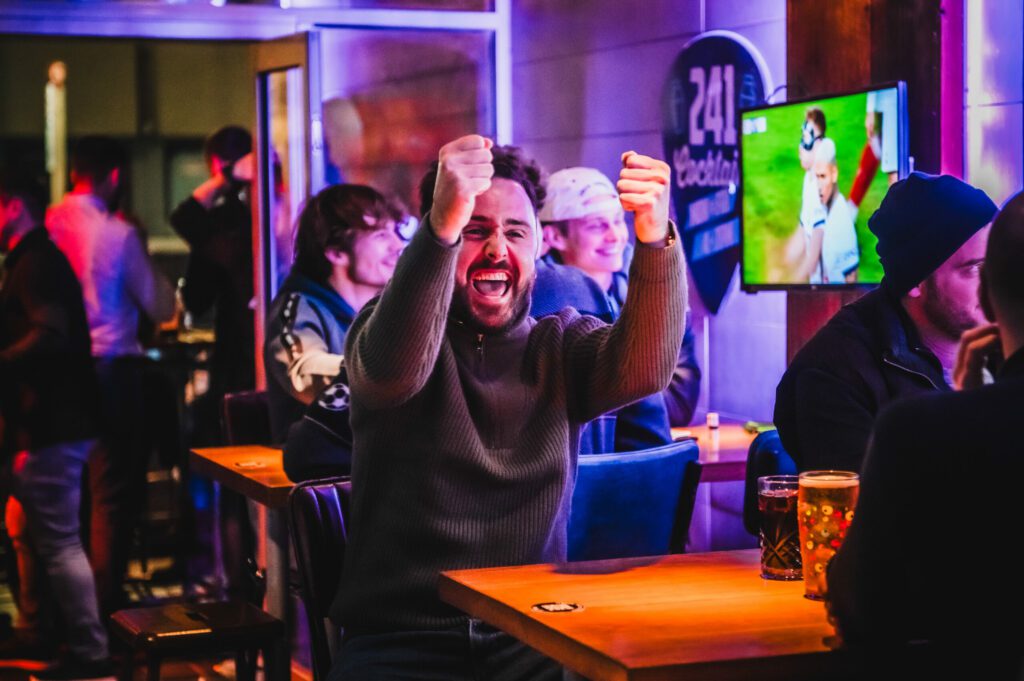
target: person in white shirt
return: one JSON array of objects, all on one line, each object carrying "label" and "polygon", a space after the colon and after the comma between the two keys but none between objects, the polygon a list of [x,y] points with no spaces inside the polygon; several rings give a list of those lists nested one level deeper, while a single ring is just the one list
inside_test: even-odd
[{"label": "person in white shirt", "polygon": [[856,282],[859,263],[859,253],[855,225],[847,202],[837,187],[838,171],[836,160],[836,149],[833,139],[826,138],[821,140],[815,150],[812,170],[815,177],[819,202],[819,207],[817,224],[821,224],[823,233],[818,267],[810,283],[838,284]]},{"label": "person in white shirt", "polygon": [[174,293],[168,281],[156,269],[137,230],[114,212],[123,187],[125,154],[115,140],[97,136],[82,137],[73,153],[71,167],[72,190],[46,213],[46,225],[54,242],[67,257],[81,285],[100,387],[102,415],[100,445],[88,464],[91,511],[89,550],[102,612],[106,616],[126,601],[122,586],[134,528],[143,507],[147,458],[144,446],[141,365],[142,348],[137,336],[140,316],[157,323],[171,319],[174,313]]}]

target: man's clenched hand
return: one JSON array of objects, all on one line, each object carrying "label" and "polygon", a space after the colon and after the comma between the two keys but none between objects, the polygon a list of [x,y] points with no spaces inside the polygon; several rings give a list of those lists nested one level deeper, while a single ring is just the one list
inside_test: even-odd
[{"label": "man's clenched hand", "polygon": [[617,185],[623,210],[634,212],[634,222],[637,238],[641,243],[654,244],[663,242],[668,237],[668,223],[670,167],[662,161],[630,151],[622,155],[622,168]]},{"label": "man's clenched hand", "polygon": [[494,171],[492,163],[492,140],[478,135],[468,135],[453,141],[442,147],[439,153],[439,166],[433,194],[433,206],[430,213],[430,223],[437,238],[446,244],[454,244],[459,238],[462,230],[472,217],[476,197],[489,189]]}]

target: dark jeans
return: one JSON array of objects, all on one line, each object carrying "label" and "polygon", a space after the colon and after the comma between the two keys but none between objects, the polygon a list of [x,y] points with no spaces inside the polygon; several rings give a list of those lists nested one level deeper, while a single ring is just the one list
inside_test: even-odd
[{"label": "dark jeans", "polygon": [[[92,572],[81,543],[79,513],[83,469],[96,444],[93,440],[58,444],[17,453],[13,462],[14,491],[8,509],[8,518],[21,517],[11,524],[11,537],[20,555],[31,544],[48,577],[47,588],[64,617],[69,647],[75,656],[84,660],[99,660],[107,657],[107,634],[99,616]],[[31,555],[26,564],[32,565]],[[19,605],[26,601],[20,597]]]},{"label": "dark jeans", "polygon": [[508,635],[478,620],[470,619],[465,623],[451,629],[395,632],[383,634],[354,635],[346,638],[336,656],[327,681],[562,681],[562,668],[557,663]]},{"label": "dark jeans", "polygon": [[95,363],[100,387],[102,422],[100,445],[88,464],[90,509],[89,520],[89,554],[96,582],[97,594],[104,617],[123,606],[126,599],[123,589],[123,582],[133,541],[133,536],[142,514],[146,497],[146,473],[149,455],[144,427],[143,359],[134,357],[97,358]]}]

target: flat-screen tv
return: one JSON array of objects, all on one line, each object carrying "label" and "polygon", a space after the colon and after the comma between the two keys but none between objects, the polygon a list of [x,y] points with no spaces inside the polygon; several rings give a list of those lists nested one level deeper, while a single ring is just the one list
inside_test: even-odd
[{"label": "flat-screen tv", "polygon": [[854,92],[741,110],[741,284],[744,290],[853,287],[879,284],[883,274],[868,221],[892,183],[906,176],[909,170],[906,94],[906,83],[900,82]]}]

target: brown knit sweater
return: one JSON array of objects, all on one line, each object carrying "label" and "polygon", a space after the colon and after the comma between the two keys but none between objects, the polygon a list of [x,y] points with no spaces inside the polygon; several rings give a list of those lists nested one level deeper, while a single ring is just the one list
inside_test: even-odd
[{"label": "brown knit sweater", "polygon": [[612,326],[568,309],[540,321],[524,316],[508,333],[479,336],[448,316],[459,244],[450,247],[439,243],[426,220],[401,257],[392,280],[379,299],[362,309],[347,336],[346,355],[351,387],[351,416],[354,435],[352,520],[342,579],[331,616],[351,632],[437,628],[455,625],[462,616],[437,598],[436,583],[442,570],[565,561],[566,528],[576,471],[576,455],[580,426],[598,415],[665,388],[671,377],[682,338],[686,293],[683,258],[678,242],[666,248],[637,247],[631,269],[628,297],[618,321]]}]

